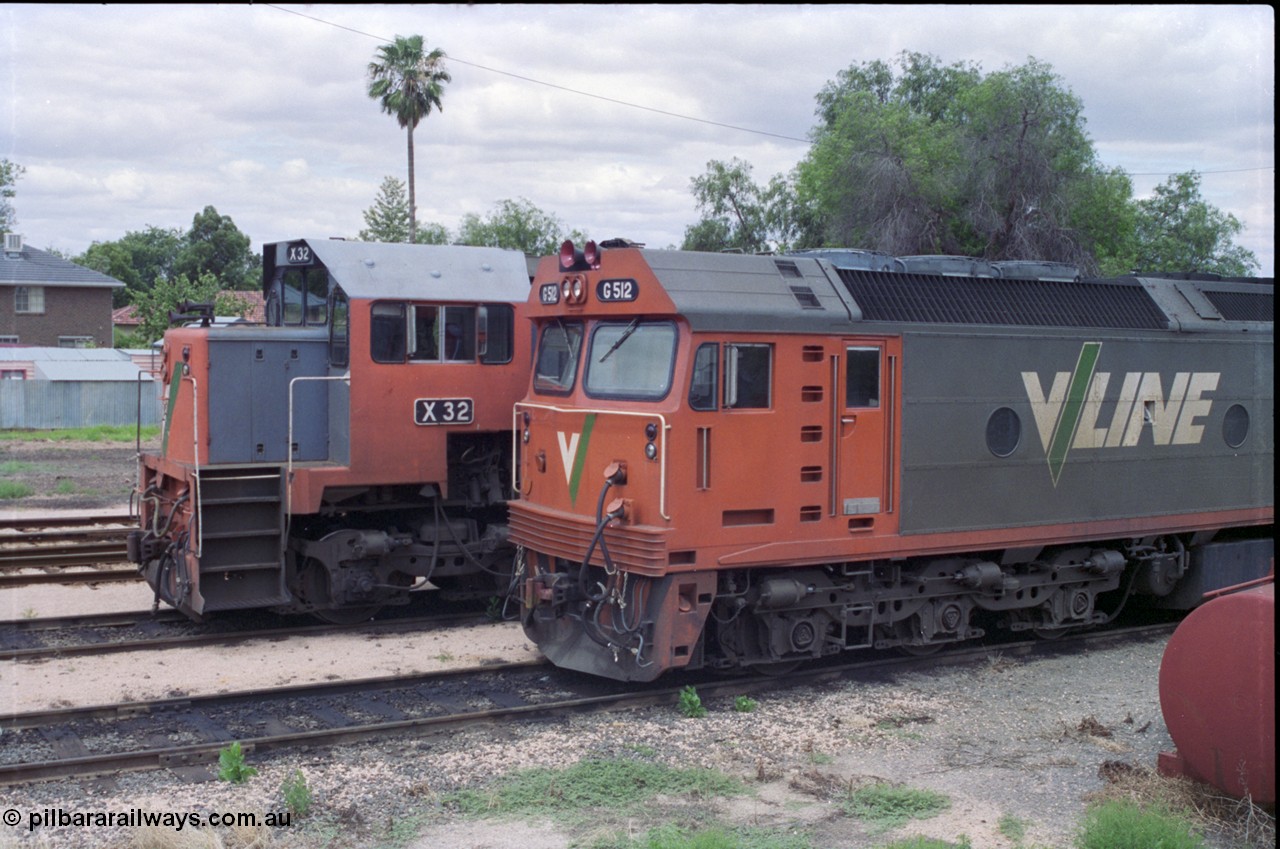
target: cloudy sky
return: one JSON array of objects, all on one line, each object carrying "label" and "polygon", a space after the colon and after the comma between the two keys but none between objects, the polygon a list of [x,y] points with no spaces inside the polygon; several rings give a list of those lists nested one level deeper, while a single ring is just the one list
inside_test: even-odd
[{"label": "cloudy sky", "polygon": [[688,185],[713,160],[744,159],[759,183],[790,169],[805,155],[817,91],[848,65],[916,51],[994,71],[1035,58],[1048,63],[1084,104],[1087,127],[1103,164],[1127,169],[1141,198],[1174,172],[1200,171],[1204,199],[1246,223],[1240,243],[1257,254],[1264,274],[1274,274],[1275,21],[1270,6],[865,6],[256,5],[0,5],[0,156],[26,166],[13,203],[28,243],[73,253],[149,226],[186,228],[207,204],[233,219],[255,245],[302,236],[356,236],[385,176],[406,176],[406,134],[367,97],[366,69],[378,46],[398,35],[420,34],[450,56],[443,111],[426,118],[416,135],[419,219],[455,228],[465,213],[489,214],[503,198],[522,198],[594,238],[626,237],[656,247],[675,246],[698,216]]}]

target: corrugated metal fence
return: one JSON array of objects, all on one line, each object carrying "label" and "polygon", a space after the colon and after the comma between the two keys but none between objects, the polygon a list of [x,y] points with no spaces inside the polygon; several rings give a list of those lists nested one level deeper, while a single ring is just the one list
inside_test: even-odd
[{"label": "corrugated metal fence", "polygon": [[92,381],[0,380],[0,429],[51,429],[88,427],[98,425],[135,425],[140,419],[142,425],[158,425],[161,420],[161,406],[158,396],[158,384],[149,378],[136,382]]}]

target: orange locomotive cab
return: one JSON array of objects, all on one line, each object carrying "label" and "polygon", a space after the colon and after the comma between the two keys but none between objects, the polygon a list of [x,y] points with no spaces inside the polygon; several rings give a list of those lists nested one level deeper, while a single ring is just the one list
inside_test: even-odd
[{"label": "orange locomotive cab", "polygon": [[[644,250],[619,240],[541,260],[529,297],[537,349],[528,393],[514,408],[515,473],[510,535],[518,546],[525,632],[555,664],[622,680],[649,680],[678,667],[750,667],[773,670],[856,648],[899,648],[914,653],[981,636],[991,626],[1049,636],[1110,621],[1131,597],[1169,606],[1190,606],[1179,586],[1208,586],[1245,579],[1235,564],[1266,562],[1271,516],[1270,282],[1220,282],[1222,310],[1196,324],[1175,311],[1193,295],[1205,315],[1216,293],[1180,292],[1188,283],[1152,279],[1000,278],[839,267],[818,256],[752,256]],[[1103,402],[1112,372],[1123,389],[1119,402]],[[1136,476],[1156,474],[1165,484],[1154,488],[1132,486]],[[1235,453],[1224,455],[1204,434],[1222,434]],[[1182,480],[1239,482],[1184,487]]]},{"label": "orange locomotive cab", "polygon": [[140,526],[130,550],[158,598],[197,618],[218,610],[259,608],[312,613],[332,621],[366,617],[383,605],[407,602],[410,590],[430,584],[458,593],[491,594],[505,582],[512,555],[505,531],[511,460],[510,409],[527,381],[530,345],[524,313],[530,276],[524,255],[498,249],[300,240],[264,246],[267,326],[189,327],[170,330],[164,339],[164,425],[160,450],[140,458]]}]

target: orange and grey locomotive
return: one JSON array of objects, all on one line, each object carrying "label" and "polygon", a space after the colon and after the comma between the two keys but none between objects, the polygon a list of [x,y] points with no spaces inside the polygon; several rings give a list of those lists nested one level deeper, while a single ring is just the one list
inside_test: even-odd
[{"label": "orange and grey locomotive", "polygon": [[531,345],[525,312],[531,272],[524,254],[496,249],[302,239],[263,246],[267,326],[190,326],[168,330],[163,343],[165,416],[160,450],[140,456],[138,503],[140,527],[130,539],[130,553],[158,598],[196,619],[216,611],[256,608],[309,613],[333,621],[359,620],[387,604],[404,603],[426,581],[451,592],[490,595],[510,576],[512,556],[506,518],[511,464],[510,411],[527,386]]},{"label": "orange and grey locomotive", "polygon": [[621,680],[649,680],[675,668],[780,668],[853,648],[895,648],[919,653],[1001,628],[1050,636],[1108,622],[1128,600],[1189,610],[1205,592],[1265,574],[1273,551],[1273,281],[1189,275],[1082,280],[1072,275],[1033,278],[888,270],[892,263],[852,269],[812,256],[749,256],[643,250],[619,241],[542,259],[529,298],[537,345],[529,392],[514,410],[516,473],[510,522],[523,584],[522,626],[557,665]]}]

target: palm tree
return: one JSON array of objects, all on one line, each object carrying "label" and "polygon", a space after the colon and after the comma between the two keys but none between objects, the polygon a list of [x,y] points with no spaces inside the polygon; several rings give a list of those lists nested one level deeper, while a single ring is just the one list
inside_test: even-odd
[{"label": "palm tree", "polygon": [[395,117],[400,126],[407,129],[408,161],[408,187],[410,216],[409,243],[416,242],[416,200],[413,132],[418,123],[434,110],[442,111],[441,98],[444,84],[452,80],[443,67],[444,52],[437,48],[426,54],[422,35],[408,37],[396,36],[394,43],[378,47],[376,60],[368,65],[369,85],[368,94],[371,99],[379,100],[383,111]]}]

